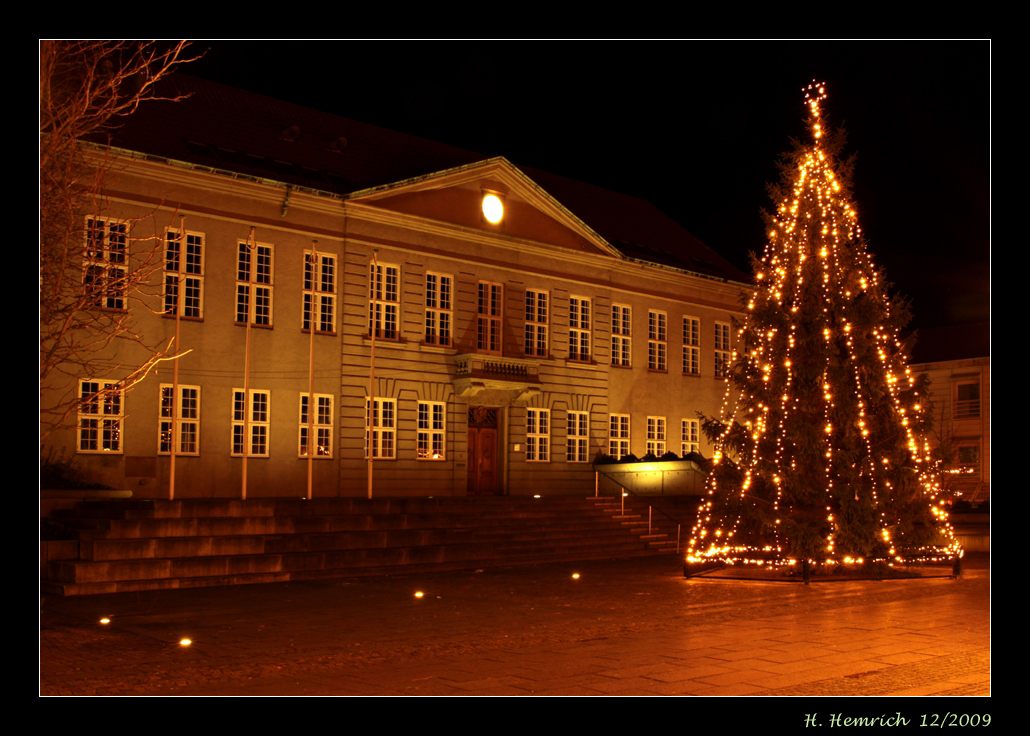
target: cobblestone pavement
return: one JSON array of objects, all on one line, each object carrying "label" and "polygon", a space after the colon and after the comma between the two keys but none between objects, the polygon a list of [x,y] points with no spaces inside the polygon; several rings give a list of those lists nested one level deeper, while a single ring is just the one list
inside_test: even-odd
[{"label": "cobblestone pavement", "polygon": [[987,559],[969,565],[961,578],[801,584],[684,579],[678,558],[666,557],[332,581],[44,599],[40,616],[40,693],[44,695],[767,695],[779,696],[990,695],[990,573]]}]

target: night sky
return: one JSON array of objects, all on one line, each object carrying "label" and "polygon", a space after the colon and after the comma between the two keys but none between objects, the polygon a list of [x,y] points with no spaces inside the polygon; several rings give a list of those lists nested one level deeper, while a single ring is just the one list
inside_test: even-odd
[{"label": "night sky", "polygon": [[677,41],[673,42],[498,41],[484,42],[340,41],[197,41],[193,50],[208,49],[204,59],[182,68],[182,72],[342,116],[465,148],[647,199],[748,273],[748,252],[764,248],[761,210],[771,207],[765,184],[778,180],[777,157],[790,149],[790,139],[806,137],[802,88],[815,78],[828,84],[824,114],[830,126],[848,129],[847,154],[857,154],[854,189],[861,224],[871,251],[897,293],[912,300],[913,328],[988,321],[990,305],[990,219],[991,45],[988,41],[882,42],[848,41],[824,42]]}]

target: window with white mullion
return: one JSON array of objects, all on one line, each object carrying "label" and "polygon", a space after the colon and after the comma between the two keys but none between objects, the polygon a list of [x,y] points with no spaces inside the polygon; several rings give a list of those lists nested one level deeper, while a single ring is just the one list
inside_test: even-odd
[{"label": "window with white mullion", "polygon": [[123,390],[118,382],[92,379],[79,381],[78,424],[78,453],[122,453],[122,425],[124,417],[123,404]]},{"label": "window with white mullion", "polygon": [[683,373],[689,375],[700,375],[700,320],[694,317],[683,316]]},{"label": "window with white mullion", "polygon": [[[369,413],[369,400],[366,396],[366,423],[365,458],[369,458],[370,446],[373,459],[394,459],[396,455],[396,399],[375,398],[370,422]],[[371,442],[369,437],[371,431]]]},{"label": "window with white mullion", "polygon": [[122,310],[126,309],[127,251],[127,239],[128,226],[124,223],[91,217],[86,219],[86,243],[83,264],[83,285],[87,306],[113,310]]},{"label": "window with white mullion", "polygon": [[715,322],[715,376],[721,378],[729,376],[730,356],[730,325],[727,323]]},{"label": "window with white mullion", "polygon": [[648,320],[648,367],[653,370],[667,371],[667,313],[649,309]]},{"label": "window with white mullion", "polygon": [[204,237],[203,233],[185,232],[185,238],[178,230],[170,229],[166,231],[165,245],[163,306],[165,314],[198,319],[203,316],[204,247]]},{"label": "window with white mullion", "polygon": [[609,455],[618,459],[630,454],[630,419],[629,415],[617,414],[610,414],[609,442]]},{"label": "window with white mullion", "polygon": [[611,364],[626,367],[631,366],[631,307],[623,305],[613,305],[612,310]]},{"label": "window with white mullion", "polygon": [[271,326],[272,304],[272,276],[273,270],[271,245],[257,244],[252,247],[245,241],[238,242],[236,289],[237,293],[235,322],[239,324],[249,323],[258,326]]},{"label": "window with white mullion", "polygon": [[549,311],[548,307],[549,295],[547,291],[526,290],[525,317],[525,334],[524,351],[527,356],[547,357],[549,349],[548,332]]},{"label": "window with white mullion", "polygon": [[374,263],[370,265],[369,292],[369,311],[368,334],[379,339],[395,340],[399,338],[399,266]]},{"label": "window with white mullion", "polygon": [[161,397],[159,435],[159,454],[171,454],[174,442],[175,455],[199,455],[199,445],[200,386],[179,386],[178,401],[174,396],[174,387],[170,384],[161,384]]},{"label": "window with white mullion", "polygon": [[649,416],[647,419],[647,430],[646,453],[655,455],[660,458],[666,451],[666,417],[653,417]]},{"label": "window with white mullion", "polygon": [[251,389],[248,398],[244,389],[233,389],[232,423],[232,456],[241,456],[245,454],[254,457],[269,457],[270,423],[270,395],[269,391]]},{"label": "window with white mullion", "polygon": [[481,353],[501,355],[502,351],[503,284],[488,282],[479,282],[478,287],[477,318],[477,351]]},{"label": "window with white mullion", "polygon": [[304,263],[302,330],[306,331],[310,329],[313,309],[315,314],[315,328],[317,333],[335,333],[336,301],[336,255],[306,251]]},{"label": "window with white mullion", "polygon": [[452,316],[453,278],[448,274],[426,273],[425,312],[425,343],[430,345],[451,346]]},{"label": "window with white mullion", "polygon": [[681,456],[685,456],[690,453],[695,453],[699,452],[699,420],[695,419],[681,419]]},{"label": "window with white mullion", "polygon": [[309,431],[313,431],[315,442],[315,458],[332,458],[333,396],[324,394],[314,394],[315,411],[313,416],[309,416],[309,394],[303,393],[300,396],[299,437],[299,457],[307,457],[309,450]]},{"label": "window with white mullion", "polygon": [[569,411],[567,419],[567,462],[588,463],[589,421],[589,412],[575,412]]},{"label": "window with white mullion", "polygon": [[445,460],[445,420],[446,404],[439,402],[418,402],[417,429],[417,457],[421,460]]},{"label": "window with white mullion", "polygon": [[550,418],[550,411],[545,409],[527,409],[527,419],[526,423],[527,437],[527,443],[526,460],[533,462],[549,462]]},{"label": "window with white mullion", "polygon": [[590,341],[591,309],[590,300],[584,297],[572,296],[569,300],[569,360],[585,362],[590,361]]}]

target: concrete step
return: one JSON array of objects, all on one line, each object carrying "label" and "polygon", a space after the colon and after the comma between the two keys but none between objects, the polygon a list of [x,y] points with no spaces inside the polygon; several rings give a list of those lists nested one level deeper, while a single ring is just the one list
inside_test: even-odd
[{"label": "concrete step", "polygon": [[563,560],[597,559],[673,552],[666,532],[636,514],[620,513],[614,519],[611,506],[571,496],[551,499],[331,499],[308,501],[295,499],[144,501],[101,501],[85,503],[54,516],[78,535],[78,560],[59,559],[47,563],[43,591],[65,595],[337,577],[426,569],[455,569]]},{"label": "concrete step", "polygon": [[[368,577],[400,573],[415,574],[420,572],[511,567],[569,561],[566,556],[541,555],[503,560],[485,559],[470,565],[468,561],[460,560],[455,561],[409,562],[403,565],[354,567],[344,570],[306,570],[282,572],[246,573],[200,577],[151,579],[147,580],[107,580],[90,582],[70,583],[47,580],[42,582],[41,591],[44,595],[86,595],[155,590],[204,587]],[[669,553],[661,550],[637,549],[620,553],[619,558],[651,556]],[[609,559],[613,556],[605,551],[597,553],[584,553],[576,557],[576,561],[596,559]]]}]

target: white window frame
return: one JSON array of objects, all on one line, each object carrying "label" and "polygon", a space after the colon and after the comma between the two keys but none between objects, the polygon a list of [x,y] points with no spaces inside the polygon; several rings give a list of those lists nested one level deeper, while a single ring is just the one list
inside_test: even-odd
[{"label": "white window frame", "polygon": [[425,344],[447,347],[452,346],[454,283],[452,275],[427,271],[426,276],[425,309],[425,321],[424,340]]},{"label": "white window frame", "polygon": [[372,263],[369,270],[369,297],[368,336],[372,336],[374,327],[376,339],[397,341],[400,337],[399,325],[400,313],[400,267],[394,264]]},{"label": "white window frame", "polygon": [[128,268],[128,223],[95,217],[86,217],[86,241],[83,262],[83,286],[88,306],[107,310],[126,311]]},{"label": "white window frame", "polygon": [[613,304],[612,311],[611,365],[626,367],[631,366],[631,339],[632,313],[630,305]]},{"label": "white window frame", "polygon": [[667,328],[668,320],[666,312],[657,310],[649,310],[648,315],[648,366],[649,370],[667,371]]},{"label": "white window frame", "polygon": [[631,420],[630,415],[622,414],[609,414],[609,449],[608,454],[616,459],[620,459],[630,454],[631,426]]},{"label": "white window frame", "polygon": [[313,417],[314,421],[310,423],[308,414],[310,395],[304,392],[299,394],[299,421],[298,444],[298,457],[304,458],[308,457],[308,433],[310,428],[314,431],[316,452],[314,458],[329,459],[333,457],[333,446],[332,437],[334,422],[334,395],[314,393],[315,412]]},{"label": "white window frame", "polygon": [[249,323],[254,326],[272,327],[274,251],[272,244],[256,243],[252,249],[249,242],[240,240],[237,247],[236,302],[235,323],[243,325]]},{"label": "white window frame", "polygon": [[203,319],[204,310],[205,238],[204,233],[185,231],[185,252],[183,252],[181,232],[177,229],[168,228],[165,235],[163,306],[165,315],[177,315],[186,319]]},{"label": "white window frame", "polygon": [[494,282],[480,281],[478,285],[477,316],[477,352],[483,354],[501,355],[503,351],[503,323],[504,289],[503,284]]},{"label": "white window frame", "polygon": [[[270,391],[261,389],[250,389],[247,397],[243,388],[233,388],[232,393],[231,411],[232,427],[230,454],[234,457],[270,457]],[[246,437],[244,431],[245,427],[247,431]]]},{"label": "white window frame", "polygon": [[526,462],[550,462],[550,409],[527,409],[526,427],[527,439]]},{"label": "white window frame", "polygon": [[337,258],[335,254],[306,250],[304,254],[304,267],[301,329],[306,332],[310,329],[313,304],[316,311],[316,334],[336,334],[336,308]]},{"label": "white window frame", "polygon": [[185,385],[178,385],[179,392],[175,402],[173,415],[173,392],[175,387],[171,384],[160,384],[159,439],[158,455],[168,455],[172,454],[172,442],[176,443],[175,455],[179,456],[183,455],[194,456],[199,455],[200,401],[201,390],[199,386]]},{"label": "white window frame", "polygon": [[647,429],[646,454],[653,454],[660,459],[666,453],[667,441],[667,428],[666,417],[647,416]]},{"label": "white window frame", "polygon": [[396,459],[396,449],[397,403],[396,399],[379,397],[375,398],[371,426],[369,420],[369,398],[365,396],[365,459],[369,457],[369,432],[371,428],[372,440],[372,451],[374,460],[389,460]]},{"label": "white window frame", "polygon": [[548,291],[533,289],[527,289],[525,303],[525,326],[524,355],[534,357],[549,357],[549,309],[550,295]]},{"label": "white window frame", "polygon": [[589,362],[591,353],[590,347],[591,337],[591,300],[587,297],[572,295],[569,299],[569,360],[579,362]]},{"label": "white window frame", "polygon": [[693,452],[700,453],[700,444],[699,440],[700,432],[700,423],[698,419],[691,419],[683,418],[681,421],[681,457]]},{"label": "white window frame", "polygon": [[692,316],[683,316],[683,374],[688,375],[700,375],[701,370],[700,349],[701,332],[700,327],[700,319]]},{"label": "white window frame", "polygon": [[446,459],[446,406],[445,402],[423,401],[418,402],[416,449],[417,459],[429,461],[441,461]]},{"label": "white window frame", "polygon": [[78,390],[77,452],[83,454],[119,454],[123,453],[124,392],[118,381],[98,379],[80,379]]},{"label": "white window frame", "polygon": [[730,324],[716,321],[715,324],[715,349],[714,354],[715,368],[714,373],[717,378],[723,378],[728,377],[730,364]]},{"label": "white window frame", "polygon": [[567,418],[567,452],[566,461],[572,463],[589,463],[589,412],[569,411]]}]

